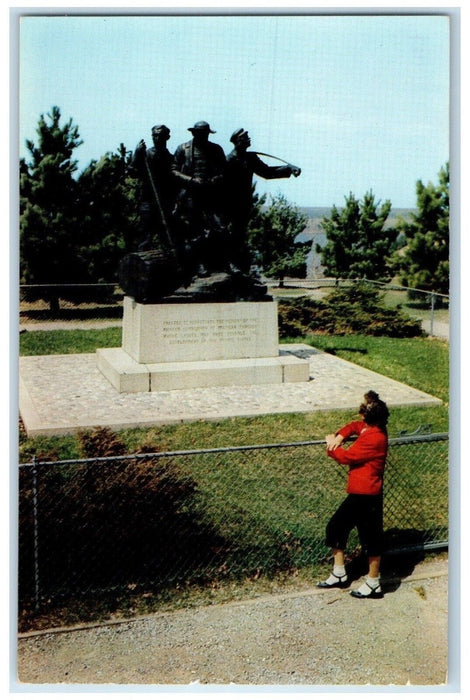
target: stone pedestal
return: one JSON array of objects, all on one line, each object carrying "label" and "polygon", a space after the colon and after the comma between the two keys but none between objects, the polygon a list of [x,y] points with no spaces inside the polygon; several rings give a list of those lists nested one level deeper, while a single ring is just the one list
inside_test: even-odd
[{"label": "stone pedestal", "polygon": [[97,349],[98,368],[119,392],[161,391],[202,387],[258,384],[309,381],[309,361],[291,355],[279,353],[277,306],[275,301],[259,302],[157,304],[140,304],[130,297],[125,297],[121,348]]}]

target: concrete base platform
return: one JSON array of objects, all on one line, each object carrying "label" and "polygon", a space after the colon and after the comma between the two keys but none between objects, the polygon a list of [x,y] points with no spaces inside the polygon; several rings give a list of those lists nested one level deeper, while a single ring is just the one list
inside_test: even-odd
[{"label": "concrete base platform", "polygon": [[288,382],[300,382],[309,380],[309,362],[291,355],[275,357],[203,361],[169,362],[148,364],[138,363],[121,348],[97,349],[97,361],[99,369],[119,393],[136,393],[148,391],[154,392],[196,388],[272,384],[278,384]]},{"label": "concrete base platform", "polygon": [[365,391],[372,389],[378,392],[391,408],[399,406],[436,406],[442,403],[438,398],[303,344],[279,345],[280,357],[291,356],[308,361],[310,381],[274,384],[216,387],[153,392],[119,393],[98,369],[96,354],[33,356],[20,358],[19,410],[28,435],[54,435],[74,433],[79,430],[105,426],[115,429],[150,426],[197,420],[218,420],[231,417],[331,410],[351,410],[353,416]]}]

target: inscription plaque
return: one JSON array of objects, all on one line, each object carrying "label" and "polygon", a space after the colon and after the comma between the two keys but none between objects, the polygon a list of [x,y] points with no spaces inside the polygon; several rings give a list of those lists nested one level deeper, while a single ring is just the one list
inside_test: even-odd
[{"label": "inscription plaque", "polygon": [[277,307],[276,302],[251,302],[188,304],[162,304],[152,305],[136,303],[131,297],[124,297],[123,348],[136,362],[145,363],[272,357],[278,357],[278,344]]}]

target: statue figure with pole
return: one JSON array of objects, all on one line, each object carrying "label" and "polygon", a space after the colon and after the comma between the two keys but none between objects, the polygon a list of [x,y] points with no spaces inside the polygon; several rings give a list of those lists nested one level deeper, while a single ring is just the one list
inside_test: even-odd
[{"label": "statue figure with pole", "polygon": [[[234,147],[227,157],[226,180],[226,202],[228,219],[231,227],[230,244],[232,263],[245,273],[248,273],[251,265],[251,257],[247,237],[247,230],[252,210],[253,198],[253,175],[257,175],[265,179],[289,178],[292,174],[296,178],[301,174],[301,169],[279,158],[263,153],[248,150],[251,142],[248,132],[242,127],[233,132],[230,140]],[[280,161],[284,164],[276,166],[269,166],[260,159],[260,155]]]}]

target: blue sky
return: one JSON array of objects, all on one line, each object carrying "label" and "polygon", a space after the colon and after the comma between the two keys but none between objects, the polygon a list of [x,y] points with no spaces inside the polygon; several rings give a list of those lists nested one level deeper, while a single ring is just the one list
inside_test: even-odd
[{"label": "blue sky", "polygon": [[22,17],[20,25],[19,104],[19,155],[26,155],[25,138],[35,139],[38,116],[59,105],[64,120],[73,119],[84,142],[76,152],[80,169],[123,142],[130,151],[142,137],[150,144],[150,128],[158,122],[171,127],[170,151],[191,136],[187,128],[203,118],[218,132],[211,137],[229,153],[231,133],[240,126],[249,130],[253,149],[279,156],[303,168],[300,178],[258,183],[258,192],[283,193],[291,202],[303,206],[342,206],[350,191],[360,199],[370,188],[379,200],[390,199],[394,207],[408,207],[416,204],[415,186],[417,179],[436,182],[439,169],[449,157],[449,18],[435,15],[311,16],[113,16]]}]

